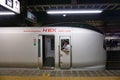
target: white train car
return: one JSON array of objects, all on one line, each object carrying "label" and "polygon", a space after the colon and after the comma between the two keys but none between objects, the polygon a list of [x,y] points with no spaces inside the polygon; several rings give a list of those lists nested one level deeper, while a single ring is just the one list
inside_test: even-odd
[{"label": "white train car", "polygon": [[[31,67],[36,67],[41,69],[44,68],[63,69],[73,69],[92,70],[101,70],[105,69],[106,58],[106,54],[104,49],[103,46],[104,35],[98,30],[94,27],[87,25],[83,24],[79,24],[79,26],[66,26],[68,25],[62,26],[57,26],[37,27],[1,27],[0,30],[0,67],[26,67],[24,68]],[[66,41],[68,42],[67,51],[63,50],[64,45],[65,46],[64,42]]]}]

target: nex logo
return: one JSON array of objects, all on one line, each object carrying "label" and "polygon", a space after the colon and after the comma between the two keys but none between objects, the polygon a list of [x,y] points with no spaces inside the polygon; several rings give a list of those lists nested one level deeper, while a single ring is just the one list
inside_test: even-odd
[{"label": "nex logo", "polygon": [[52,28],[47,28],[49,29],[43,29],[42,32],[56,32],[56,29]]}]

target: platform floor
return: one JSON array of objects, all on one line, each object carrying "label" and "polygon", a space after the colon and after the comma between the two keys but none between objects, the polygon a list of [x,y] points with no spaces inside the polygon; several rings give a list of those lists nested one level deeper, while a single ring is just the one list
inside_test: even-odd
[{"label": "platform floor", "polygon": [[20,77],[22,76],[0,76],[0,80],[120,80],[120,77],[45,77],[31,76],[29,77],[27,76],[28,77],[24,76]]},{"label": "platform floor", "polygon": [[47,70],[31,69],[11,69],[7,68],[9,69],[0,69],[0,80],[120,80],[120,70],[112,70],[96,71],[87,71],[71,70]]}]

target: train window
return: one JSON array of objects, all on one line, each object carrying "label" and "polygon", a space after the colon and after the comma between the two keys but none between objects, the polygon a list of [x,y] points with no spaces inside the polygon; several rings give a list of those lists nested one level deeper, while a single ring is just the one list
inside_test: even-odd
[{"label": "train window", "polygon": [[[61,50],[66,49],[70,47],[66,45],[69,45],[69,39],[61,39]],[[68,50],[69,50],[70,49],[68,49]]]},{"label": "train window", "polygon": [[54,38],[51,38],[51,50],[54,50]]},{"label": "train window", "polygon": [[39,38],[38,41],[38,57],[42,56],[41,55],[40,50],[41,49],[40,46],[41,42]]}]

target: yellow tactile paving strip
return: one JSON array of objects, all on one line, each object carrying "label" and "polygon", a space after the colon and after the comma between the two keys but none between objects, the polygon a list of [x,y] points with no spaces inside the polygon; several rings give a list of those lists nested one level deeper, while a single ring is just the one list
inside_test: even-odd
[{"label": "yellow tactile paving strip", "polygon": [[46,77],[32,76],[0,76],[0,80],[120,80],[120,77]]}]

